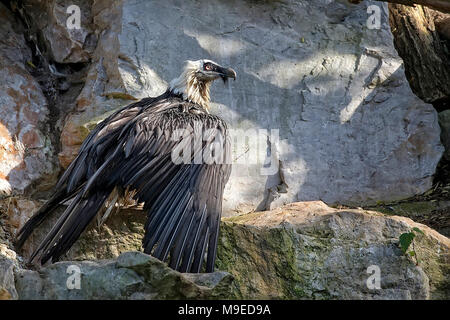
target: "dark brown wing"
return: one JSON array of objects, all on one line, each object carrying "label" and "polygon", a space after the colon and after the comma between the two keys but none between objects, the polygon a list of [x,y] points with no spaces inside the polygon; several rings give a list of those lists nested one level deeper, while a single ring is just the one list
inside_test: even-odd
[{"label": "dark brown wing", "polygon": [[[155,99],[142,100],[116,113],[97,126],[84,142],[79,154],[58,183],[58,188],[65,191],[58,199],[69,195],[75,198],[35,253],[33,257],[40,256],[43,264],[49,259],[55,261],[69,249],[96,214],[114,188],[128,189],[136,189],[136,201],[145,202],[144,209],[149,216],[145,227],[146,233],[143,241],[144,251],[162,260],[168,260],[172,268],[185,272],[201,272],[205,253],[207,254],[205,271],[209,272],[214,269],[218,231],[222,207],[223,191],[231,170],[229,159],[230,148],[226,125],[220,118],[205,113],[201,108],[172,95],[167,94]],[[184,163],[174,162],[172,152],[177,147],[190,144],[192,144]],[[198,161],[200,155],[214,154],[216,161]],[[174,133],[183,130],[184,135],[182,139],[174,139]],[[18,238],[23,244],[24,233]],[[214,152],[210,151],[210,146],[215,146]]]},{"label": "dark brown wing", "polygon": [[[214,268],[218,231],[222,207],[223,191],[231,170],[229,162],[230,147],[225,123],[219,118],[205,113],[194,113],[173,109],[160,116],[150,128],[154,130],[150,137],[140,138],[141,131],[132,132],[126,141],[131,141],[128,157],[122,161],[122,165],[118,171],[120,184],[137,190],[137,198],[145,203],[144,209],[148,212],[148,219],[145,227],[146,233],[143,241],[144,251],[164,261],[169,258],[171,267],[183,272],[200,272],[204,255],[207,251],[206,271],[211,272]],[[189,163],[175,164],[172,158],[172,150],[181,145],[190,145]],[[218,148],[214,151],[222,154],[212,163],[206,159],[205,153],[213,154],[209,148],[215,144]],[[171,134],[180,129],[185,130],[183,140],[171,141]],[[137,160],[132,162],[126,161],[129,158]]]}]

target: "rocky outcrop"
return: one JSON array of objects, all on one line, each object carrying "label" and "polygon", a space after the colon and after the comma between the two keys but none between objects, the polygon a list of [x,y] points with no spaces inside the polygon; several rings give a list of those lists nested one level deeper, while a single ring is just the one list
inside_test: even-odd
[{"label": "rocky outcrop", "polygon": [[56,169],[53,159],[53,146],[48,136],[50,128],[48,122],[49,112],[46,99],[38,83],[31,75],[29,71],[33,66],[31,52],[26,43],[20,25],[12,16],[8,9],[0,2],[0,151],[0,195],[8,195],[12,193],[21,194],[38,182],[41,189],[51,187],[55,181],[55,173]]},{"label": "rocky outcrop", "polygon": [[85,84],[75,102],[75,110],[66,117],[64,126],[61,135],[61,150],[58,155],[62,167],[66,168],[77,154],[79,148],[91,129],[114,110],[129,103],[129,97],[124,93],[124,86],[118,68],[118,56],[120,51],[117,39],[121,29],[122,1],[95,1],[91,6],[85,9],[92,18],[93,24],[88,26],[93,28],[98,38],[96,47],[91,56],[91,63],[85,80]]},{"label": "rocky outcrop", "polygon": [[[92,128],[114,110],[138,98],[157,95],[166,89],[168,82],[180,72],[183,60],[206,57],[234,67],[240,78],[227,86],[217,84],[213,87],[214,113],[220,113],[230,124],[235,140],[233,172],[225,193],[224,205],[225,215],[273,208],[293,201],[322,199],[328,203],[367,204],[404,198],[427,190],[431,185],[432,177],[443,150],[440,144],[436,112],[412,94],[405,76],[402,61],[394,49],[385,4],[368,2],[379,6],[382,20],[379,29],[368,29],[366,6],[354,6],[344,1],[319,2],[299,1],[230,4],[219,0],[191,4],[168,1],[162,3],[136,0],[107,2],[103,1],[24,1],[22,11],[27,27],[34,30],[43,54],[51,61],[49,67],[64,89],[71,84],[62,80],[69,65],[88,65],[83,87],[72,102],[66,103],[72,112],[61,121],[61,138],[52,140],[62,144],[58,155],[61,166],[66,167],[76,155],[82,142]],[[22,190],[41,177],[48,176],[50,186],[54,181],[54,169],[49,159],[54,149],[43,126],[48,126],[46,100],[31,76],[26,84],[20,84],[27,59],[19,52],[29,52],[22,40],[8,43],[2,54],[18,49],[11,55],[21,68],[6,76],[17,80],[14,96],[7,84],[8,93],[0,95],[6,100],[8,118],[14,113],[20,115],[4,124],[1,179],[5,192],[11,189]],[[79,6],[81,17],[80,29],[67,29],[69,4]],[[24,85],[37,91],[28,97],[22,97]],[[13,28],[7,22],[2,29]],[[30,99],[29,106],[21,102]],[[63,117],[69,110],[59,112]],[[246,134],[250,139],[243,143]]]},{"label": "rocky outcrop", "polygon": [[[48,58],[52,61],[63,64],[72,63],[82,63],[89,62],[92,53],[96,46],[96,39],[97,37],[92,28],[93,24],[91,13],[91,1],[82,0],[68,1],[64,1],[48,0],[44,1],[38,0],[25,0],[24,3],[24,11],[26,11],[27,17],[26,21],[29,23],[29,27],[40,32],[40,38],[43,42],[41,47],[45,49],[44,54],[48,54]],[[79,12],[72,9],[75,5],[79,9],[80,19],[80,29],[76,25],[75,15]]]},{"label": "rocky outcrop", "polygon": [[76,154],[89,129],[113,110],[138,98],[157,95],[165,90],[169,81],[178,75],[185,59],[209,58],[237,69],[238,80],[227,86],[216,84],[212,94],[215,104],[212,112],[222,114],[240,138],[248,133],[251,138],[247,145],[236,144],[232,176],[226,190],[224,203],[226,215],[275,207],[291,201],[321,199],[329,203],[373,204],[377,201],[399,199],[423,192],[431,186],[432,176],[442,153],[436,112],[412,94],[404,74],[402,63],[393,46],[385,4],[379,3],[382,22],[379,30],[366,27],[368,15],[365,6],[353,6],[341,0],[324,3],[306,1],[229,3],[217,0],[193,4],[175,1],[153,2],[135,0],[118,2],[108,7],[95,2],[90,11],[93,23],[85,27],[94,29],[98,39],[84,89],[78,97],[76,111],[66,119],[61,138],[62,149],[59,155],[62,166],[67,166]]},{"label": "rocky outcrop", "polygon": [[[386,216],[377,212],[358,209],[334,209],[321,202],[298,202],[270,211],[253,213],[222,220],[216,269],[228,272],[217,272],[212,274],[182,275],[169,269],[166,265],[151,257],[137,252],[143,235],[143,221],[142,212],[138,210],[125,210],[112,217],[101,227],[92,226],[72,248],[62,262],[42,268],[39,272],[17,268],[12,272],[11,261],[4,270],[9,270],[9,279],[14,276],[16,293],[20,299],[91,299],[95,298],[114,299],[206,298],[286,299],[450,299],[450,240],[431,229],[404,217]],[[402,233],[410,232],[415,226],[425,234],[416,236],[414,244],[415,257],[408,257],[399,249],[399,238]],[[74,265],[81,271],[81,290],[67,289],[68,267]],[[379,270],[380,288],[374,288],[367,284],[375,270]],[[30,245],[36,247],[38,238],[33,238]]]}]

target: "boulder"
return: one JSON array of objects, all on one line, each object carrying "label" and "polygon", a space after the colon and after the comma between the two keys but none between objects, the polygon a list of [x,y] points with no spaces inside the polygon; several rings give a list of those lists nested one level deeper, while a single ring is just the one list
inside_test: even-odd
[{"label": "boulder", "polygon": [[155,258],[140,252],[126,252],[114,260],[71,262],[60,262],[40,269],[39,272],[21,269],[16,273],[16,288],[18,292],[19,299],[32,300],[42,299],[63,300],[79,300],[108,299],[112,300],[127,299],[140,300],[149,299],[220,299],[232,297],[232,276],[225,272],[216,272],[208,274],[182,274],[171,269]]},{"label": "boulder", "polygon": [[[217,265],[220,270],[227,270],[235,277],[241,297],[250,298],[319,299],[448,299],[450,294],[450,240],[424,225],[418,224],[408,218],[395,216],[389,217],[377,212],[358,209],[335,209],[327,206],[322,202],[298,202],[267,212],[259,212],[226,219],[222,225]],[[402,233],[410,232],[415,226],[425,234],[415,237],[414,248],[418,262],[404,254],[399,247],[399,238]],[[380,271],[380,289],[374,288],[367,284],[375,269]]]},{"label": "boulder", "polygon": [[[418,199],[416,198],[389,204],[381,203],[375,206],[365,208],[365,209],[380,212],[387,215],[405,216],[416,222],[427,225],[441,234],[447,237],[450,237],[450,218],[449,214],[450,210],[450,203],[448,195],[450,192],[450,185],[442,189],[441,194],[431,194],[431,195],[424,194],[423,199]],[[434,196],[439,199],[430,198]],[[425,198],[429,195],[429,199]]]},{"label": "boulder", "polygon": [[[234,279],[225,298],[263,299],[450,299],[450,240],[425,225],[419,224],[406,217],[384,215],[378,212],[359,209],[336,209],[318,201],[293,203],[270,211],[252,213],[223,219],[220,231],[216,269],[230,273]],[[63,259],[71,262],[63,263],[64,268],[75,263],[90,265],[104,259],[115,259],[125,252],[140,250],[145,219],[141,210],[126,209],[112,216],[99,228],[94,223],[75,244]],[[417,235],[409,251],[415,250],[416,257],[406,256],[399,247],[399,236],[417,227],[425,234]],[[375,270],[379,270],[380,290],[366,285]],[[50,227],[45,224],[36,237],[32,239],[27,250],[34,248]],[[107,267],[102,264],[101,272],[112,269],[110,260]],[[62,269],[63,267],[50,266],[44,270]],[[49,272],[47,278],[54,277]]]},{"label": "boulder", "polygon": [[[364,2],[380,9],[380,29],[367,28],[368,15],[366,5],[354,6],[344,1],[225,2],[217,0],[192,2],[128,0],[115,2],[108,6],[96,1],[91,8],[92,24],[85,27],[95,29],[98,39],[84,88],[78,97],[76,111],[66,118],[61,138],[60,162],[65,168],[76,155],[91,126],[102,119],[104,114],[140,98],[158,95],[166,89],[168,82],[180,73],[184,59],[209,58],[236,69],[239,79],[226,85],[218,83],[212,87],[213,113],[220,114],[230,123],[235,146],[233,172],[225,191],[224,214],[230,216],[255,210],[265,210],[295,201],[320,199],[328,203],[364,205],[404,198],[421,193],[430,188],[434,171],[443,151],[436,111],[413,94],[406,79],[402,60],[394,48],[386,4],[374,1]],[[248,135],[248,142],[237,139]]]}]

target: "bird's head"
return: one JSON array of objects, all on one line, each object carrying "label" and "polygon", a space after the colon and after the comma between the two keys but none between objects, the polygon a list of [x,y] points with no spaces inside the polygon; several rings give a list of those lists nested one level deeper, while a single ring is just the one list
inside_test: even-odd
[{"label": "bird's head", "polygon": [[195,68],[195,77],[200,81],[207,82],[211,82],[221,77],[225,84],[229,78],[236,79],[236,73],[233,69],[224,67],[210,60],[204,59],[203,60],[193,61],[188,61],[186,67],[190,69],[191,68]]},{"label": "bird's head", "polygon": [[224,67],[210,60],[202,59],[203,60],[191,61],[186,61],[184,69],[181,75],[170,83],[170,90],[175,93],[182,94],[185,99],[200,104],[207,110],[209,109],[210,96],[209,91],[210,86],[213,81],[220,78],[226,83],[229,77],[230,78],[236,79],[236,73],[233,69]]}]

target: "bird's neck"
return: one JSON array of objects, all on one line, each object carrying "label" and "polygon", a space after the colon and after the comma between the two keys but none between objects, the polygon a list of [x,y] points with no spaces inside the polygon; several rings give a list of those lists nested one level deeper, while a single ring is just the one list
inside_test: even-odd
[{"label": "bird's neck", "polygon": [[187,70],[177,78],[173,80],[170,85],[170,90],[177,94],[182,94],[184,99],[195,103],[200,105],[207,111],[209,111],[210,103],[210,88],[211,82],[207,82],[201,81],[195,76],[195,72]]}]

